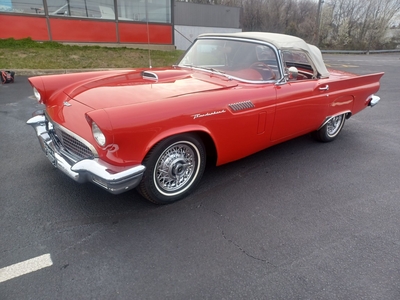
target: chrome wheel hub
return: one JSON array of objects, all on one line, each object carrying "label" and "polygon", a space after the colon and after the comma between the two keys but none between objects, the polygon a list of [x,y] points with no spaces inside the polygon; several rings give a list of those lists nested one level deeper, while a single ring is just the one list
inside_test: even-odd
[{"label": "chrome wheel hub", "polygon": [[333,117],[327,124],[327,133],[329,136],[333,136],[339,132],[343,119],[343,115],[338,115],[340,116]]},{"label": "chrome wheel hub", "polygon": [[156,164],[154,180],[158,188],[166,192],[173,192],[185,186],[193,177],[196,165],[195,154],[191,147],[185,144],[179,143],[166,149],[159,158]]}]

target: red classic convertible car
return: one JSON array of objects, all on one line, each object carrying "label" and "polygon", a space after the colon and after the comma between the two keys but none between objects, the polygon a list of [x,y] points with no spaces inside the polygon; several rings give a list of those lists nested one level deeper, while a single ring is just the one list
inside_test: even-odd
[{"label": "red classic convertible car", "polygon": [[42,149],[52,164],[77,182],[91,182],[114,194],[118,194],[137,187],[142,196],[155,203],[162,204],[174,202],[188,195],[198,185],[205,168],[206,159],[211,159],[218,165],[234,161],[284,141],[309,133],[322,142],[329,142],[336,138],[342,129],[346,119],[367,107],[376,105],[381,98],[374,95],[378,90],[382,73],[361,76],[333,70],[327,70],[319,49],[296,37],[278,34],[251,32],[230,34],[201,34],[176,66],[163,68],[132,69],[34,77],[29,78],[34,94],[39,102],[45,105],[45,109],[34,112],[32,118],[27,121],[35,130]]}]

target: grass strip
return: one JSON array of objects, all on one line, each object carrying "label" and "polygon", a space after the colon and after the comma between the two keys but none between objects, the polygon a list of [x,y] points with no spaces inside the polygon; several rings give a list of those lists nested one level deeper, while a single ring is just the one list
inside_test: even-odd
[{"label": "grass strip", "polygon": [[[111,47],[91,46],[65,45],[55,42],[36,42],[29,38],[16,40],[12,38],[8,39],[0,39],[0,69],[85,69],[108,68],[140,68],[149,66],[149,50],[122,47],[109,48]],[[152,67],[170,66],[176,63],[184,52],[179,50],[170,51],[150,50]]]}]

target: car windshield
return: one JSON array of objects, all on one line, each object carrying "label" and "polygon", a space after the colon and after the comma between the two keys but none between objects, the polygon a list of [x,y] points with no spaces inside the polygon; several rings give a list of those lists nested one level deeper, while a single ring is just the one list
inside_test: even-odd
[{"label": "car windshield", "polygon": [[187,52],[178,65],[182,67],[201,68],[212,72],[221,73],[227,76],[234,77],[240,80],[254,82],[276,80],[281,77],[278,65],[276,53],[269,45],[252,42],[223,39],[217,39],[200,39],[195,42]]}]

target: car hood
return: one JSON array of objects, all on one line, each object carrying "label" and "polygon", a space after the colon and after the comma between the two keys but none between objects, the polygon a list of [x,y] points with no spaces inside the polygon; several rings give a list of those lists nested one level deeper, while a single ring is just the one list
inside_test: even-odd
[{"label": "car hood", "polygon": [[220,74],[182,69],[169,68],[167,69],[134,70],[99,78],[95,78],[91,80],[74,84],[64,89],[64,93],[68,95],[69,97],[94,109],[100,109],[146,102],[164,100],[191,94],[196,93],[212,91],[230,88],[237,86],[237,82],[232,81]]}]

